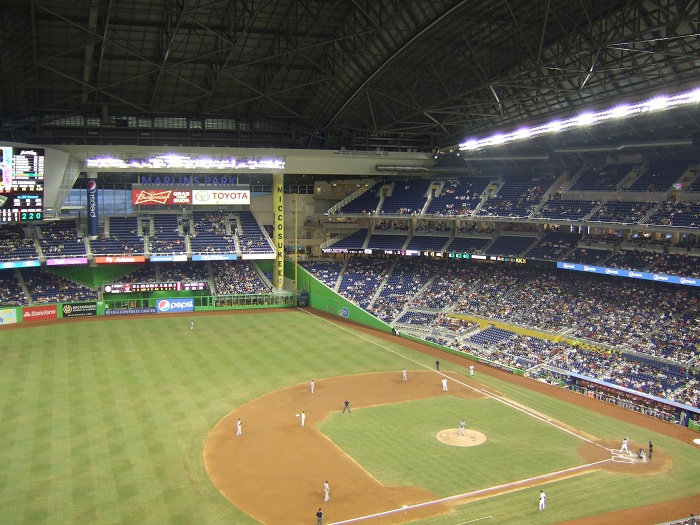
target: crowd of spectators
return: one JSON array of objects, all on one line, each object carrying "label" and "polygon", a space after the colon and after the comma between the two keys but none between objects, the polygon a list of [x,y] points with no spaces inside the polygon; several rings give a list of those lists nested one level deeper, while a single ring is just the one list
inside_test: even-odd
[{"label": "crowd of spectators", "polygon": [[209,271],[206,263],[198,262],[176,262],[172,263],[155,263],[156,268],[159,281],[164,282],[197,281],[209,281]]},{"label": "crowd of spectators", "polygon": [[383,279],[389,272],[389,270],[393,263],[392,259],[386,259],[351,257],[348,261],[346,268],[342,275],[338,291],[352,301],[365,308],[369,305],[374,294],[377,290]]},{"label": "crowd of spectators", "polygon": [[653,201],[635,202],[629,202],[616,200],[612,200],[602,204],[600,208],[593,213],[589,220],[610,223],[631,224],[635,224],[642,220],[651,210],[657,204]]},{"label": "crowd of spectators", "polygon": [[27,300],[26,295],[20,284],[19,280],[14,271],[5,271],[0,273],[0,304],[6,306],[23,305],[27,304]]},{"label": "crowd of spectators", "polygon": [[149,252],[159,254],[165,253],[170,254],[182,254],[186,253],[185,239],[178,216],[174,214],[153,215],[153,230],[149,238]]},{"label": "crowd of spectators", "polygon": [[32,304],[43,304],[65,302],[75,302],[93,300],[97,300],[97,292],[83,285],[46,271],[40,268],[25,268],[20,270],[23,279],[31,298]]},{"label": "crowd of spectators", "polygon": [[232,253],[237,251],[234,232],[235,234],[236,228],[230,233],[227,218],[223,213],[213,212],[194,212],[189,230],[189,238],[191,251],[195,253]]},{"label": "crowd of spectators", "polygon": [[80,235],[75,221],[70,221],[58,221],[45,224],[39,226],[39,239],[42,252],[45,256],[53,258],[59,257],[82,256],[86,255],[85,239]]},{"label": "crowd of spectators", "polygon": [[270,289],[253,267],[250,262],[244,261],[234,263],[221,261],[211,263],[214,280],[216,295],[262,294],[270,292]]},{"label": "crowd of spectators", "polygon": [[37,259],[38,255],[32,235],[23,227],[19,225],[8,225],[0,228],[0,260],[5,261]]},{"label": "crowd of spectators", "polygon": [[[449,260],[439,262],[414,258],[403,260],[391,271],[391,260],[353,257],[347,261],[354,283],[361,274],[363,286],[354,286],[350,292],[340,287],[340,293],[366,307],[376,295],[371,311],[384,320],[393,323],[415,323],[417,319],[430,318],[430,340],[455,346],[472,344],[447,329],[441,330],[435,320],[445,319],[443,313],[450,312],[468,317],[498,320],[518,326],[533,328],[552,334],[566,335],[612,351],[608,354],[572,350],[545,340],[513,338],[491,346],[482,346],[474,352],[483,357],[521,368],[548,364],[669,399],[696,403],[697,389],[686,393],[682,387],[687,378],[663,368],[663,363],[675,363],[677,367],[687,369],[700,364],[700,294],[696,288],[539,268],[506,265],[498,266]],[[650,361],[636,363],[624,357],[636,354],[649,356]],[[396,291],[377,294],[382,286]]]},{"label": "crowd of spectators", "polygon": [[398,259],[396,264],[377,297],[373,301],[369,307],[369,311],[382,320],[390,322],[398,316],[400,312],[397,308],[409,302],[420,290],[430,278],[434,271],[435,263],[431,261],[423,262],[416,259]]}]

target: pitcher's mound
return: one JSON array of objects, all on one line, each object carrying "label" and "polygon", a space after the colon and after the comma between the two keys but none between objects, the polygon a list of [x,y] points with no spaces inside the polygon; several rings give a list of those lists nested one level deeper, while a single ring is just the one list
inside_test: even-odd
[{"label": "pitcher's mound", "polygon": [[458,434],[458,429],[452,428],[439,431],[436,435],[436,438],[441,442],[452,446],[467,447],[476,446],[482,444],[486,441],[486,436],[480,432],[474,430],[466,429],[463,436]]}]

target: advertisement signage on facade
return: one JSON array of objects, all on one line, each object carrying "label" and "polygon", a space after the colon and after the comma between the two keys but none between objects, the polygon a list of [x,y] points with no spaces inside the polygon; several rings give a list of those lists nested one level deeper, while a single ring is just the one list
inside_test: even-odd
[{"label": "advertisement signage on facade", "polygon": [[191,190],[132,190],[132,205],[187,205],[192,204],[192,194]]},{"label": "advertisement signage on facade", "polygon": [[9,308],[5,309],[0,309],[0,325],[9,324],[13,324],[17,323],[17,311],[13,308]]},{"label": "advertisement signage on facade", "polygon": [[192,201],[193,205],[246,205],[250,204],[250,191],[246,189],[223,189],[219,190],[192,190]]},{"label": "advertisement signage on facade", "polygon": [[105,316],[126,315],[130,315],[151,314],[156,313],[156,308],[150,307],[143,307],[139,308],[135,307],[133,308],[128,308],[106,309],[105,312]]},{"label": "advertisement signage on facade", "polygon": [[95,257],[95,264],[113,264],[136,263],[142,263],[146,261],[145,256],[115,256],[111,257]]},{"label": "advertisement signage on facade", "polygon": [[89,263],[87,257],[67,258],[52,258],[46,260],[46,266],[55,266],[78,265],[85,265]]},{"label": "advertisement signage on facade", "polygon": [[176,298],[160,299],[156,306],[157,313],[167,313],[190,312],[194,311],[194,298],[184,298],[178,299]]},{"label": "advertisement signage on facade", "polygon": [[47,305],[45,306],[40,306],[26,307],[22,308],[22,318],[23,322],[30,322],[57,319],[57,305]]},{"label": "advertisement signage on facade", "polygon": [[93,316],[97,315],[97,306],[95,302],[87,302],[85,303],[78,303],[64,304],[62,307],[63,317],[66,318],[78,317]]}]

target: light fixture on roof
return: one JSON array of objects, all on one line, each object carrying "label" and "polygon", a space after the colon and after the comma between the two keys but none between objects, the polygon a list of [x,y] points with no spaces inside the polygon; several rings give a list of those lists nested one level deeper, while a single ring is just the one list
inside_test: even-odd
[{"label": "light fixture on roof", "polygon": [[167,154],[141,158],[134,158],[124,159],[116,157],[98,157],[86,159],[86,167],[94,169],[113,169],[136,170],[169,169],[214,170],[258,170],[262,169],[269,170],[282,170],[285,166],[285,160],[276,158],[238,159],[231,157],[214,158],[210,157],[192,157],[180,154]]},{"label": "light fixture on roof", "polygon": [[[475,151],[491,146],[497,146],[546,134],[559,132],[579,126],[590,126],[611,120],[631,117],[645,113],[662,111],[682,106],[700,103],[700,87],[690,91],[670,96],[658,95],[646,101],[634,104],[619,104],[601,111],[587,111],[577,116],[562,120],[556,120],[529,128],[521,128],[511,133],[496,133],[490,136],[482,138],[471,137],[464,142],[459,144],[459,151]],[[527,134],[522,130],[528,130]]]},{"label": "light fixture on roof", "polygon": [[577,125],[582,126],[588,126],[594,123],[596,118],[596,114],[589,112],[585,112],[581,114],[576,118]]}]

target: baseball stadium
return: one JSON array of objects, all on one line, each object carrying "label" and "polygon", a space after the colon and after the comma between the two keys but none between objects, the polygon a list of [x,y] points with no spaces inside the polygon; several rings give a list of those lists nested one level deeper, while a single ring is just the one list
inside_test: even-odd
[{"label": "baseball stadium", "polygon": [[0,339],[0,524],[249,525],[487,525],[495,523],[593,525],[695,525],[700,503],[700,1],[427,0],[232,0],[35,0],[2,2],[0,69]]}]

